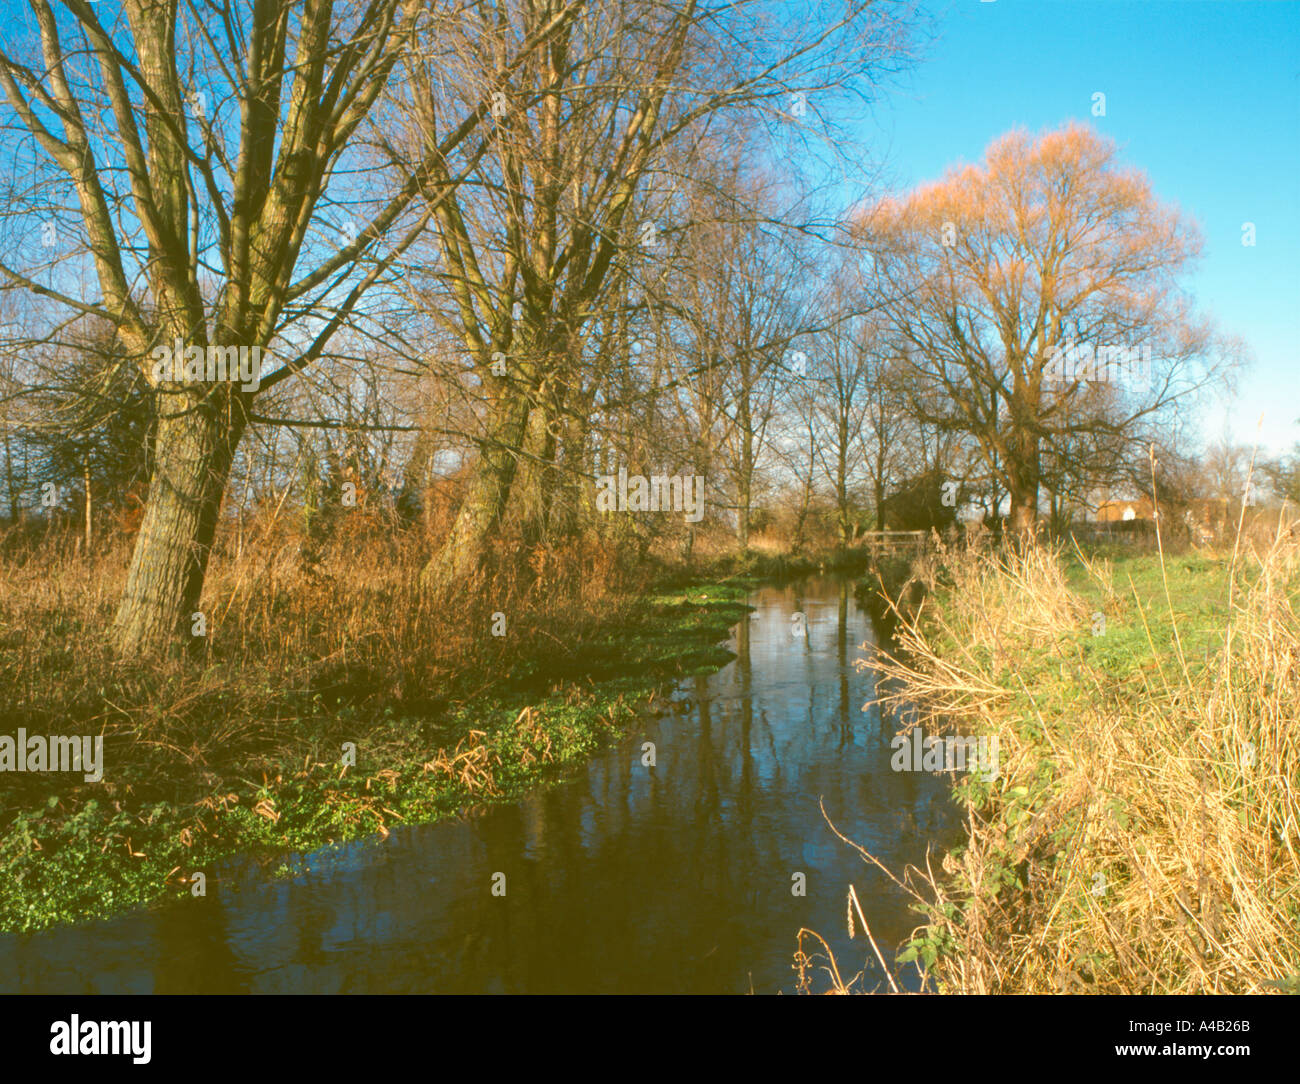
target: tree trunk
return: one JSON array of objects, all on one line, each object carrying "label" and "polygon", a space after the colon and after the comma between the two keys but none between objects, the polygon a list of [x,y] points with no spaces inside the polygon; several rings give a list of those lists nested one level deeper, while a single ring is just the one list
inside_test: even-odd
[{"label": "tree trunk", "polygon": [[469,487],[450,534],[439,553],[432,558],[421,574],[422,586],[439,593],[481,571],[488,542],[498,527],[508,504],[518,465],[518,454],[524,443],[531,411],[528,397],[516,393],[494,412],[495,420],[482,447]]},{"label": "tree trunk", "polygon": [[226,387],[212,388],[204,400],[182,411],[165,401],[157,426],[154,466],[144,513],[136,541],[126,587],[114,621],[114,640],[121,654],[174,652],[193,644],[192,615],[197,612],[225,485],[245,423],[242,407]]},{"label": "tree trunk", "polygon": [[554,537],[561,539],[572,539],[580,533],[580,516],[586,516],[594,506],[594,488],[588,480],[592,474],[587,457],[588,433],[584,418],[574,413],[565,421],[561,443],[563,462],[557,469],[555,480],[556,490],[552,495],[551,523]]},{"label": "tree trunk", "polygon": [[848,490],[848,418],[841,412],[838,421],[835,482],[839,543],[841,550],[846,549],[849,544],[850,524]]},{"label": "tree trunk", "polygon": [[9,428],[6,421],[4,436],[4,450],[6,465],[6,478],[8,493],[9,517],[11,525],[18,522],[20,505],[13,466],[12,450],[9,433]]},{"label": "tree trunk", "polygon": [[412,525],[423,516],[427,530],[429,509],[427,505],[429,465],[433,455],[433,438],[429,430],[421,430],[415,441],[411,456],[403,470],[401,489],[396,501],[396,509],[399,520],[408,527]]},{"label": "tree trunk", "polygon": [[85,494],[84,519],[84,534],[85,554],[89,556],[92,543],[92,494],[90,460],[88,454],[83,461],[83,478]]},{"label": "tree trunk", "polygon": [[1010,513],[1011,529],[1018,534],[1032,533],[1036,524],[1036,511],[1033,504],[1026,498],[1022,499],[1018,493],[1013,492]]},{"label": "tree trunk", "polygon": [[1037,439],[1031,434],[1022,433],[1016,435],[1011,443],[1015,450],[1013,461],[1007,464],[1007,481],[1011,501],[1010,508],[1011,529],[1018,534],[1033,533],[1037,522],[1039,483]]},{"label": "tree trunk", "polygon": [[738,485],[738,527],[737,538],[741,554],[749,553],[751,504],[752,498],[753,460],[751,414],[749,406],[749,391],[747,386],[742,393],[738,407],[738,417],[742,441]]},{"label": "tree trunk", "polygon": [[531,548],[547,542],[551,539],[552,515],[559,474],[557,459],[558,444],[554,427],[554,416],[550,404],[535,406],[529,419],[524,447],[526,454],[515,482],[516,506],[523,506],[525,543]]},{"label": "tree trunk", "polygon": [[739,489],[738,531],[737,535],[740,552],[745,555],[749,552],[750,534],[751,486],[751,472],[746,465],[742,470]]}]

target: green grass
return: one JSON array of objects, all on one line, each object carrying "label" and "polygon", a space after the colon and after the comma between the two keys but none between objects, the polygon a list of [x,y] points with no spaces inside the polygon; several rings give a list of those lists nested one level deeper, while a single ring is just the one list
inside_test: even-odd
[{"label": "green grass", "polygon": [[1066,565],[1066,582],[1076,594],[1106,616],[1104,635],[1093,635],[1091,624],[1078,638],[1085,663],[1113,675],[1122,686],[1131,679],[1160,678],[1177,683],[1184,661],[1189,675],[1195,676],[1222,647],[1228,614],[1228,558],[1168,557],[1162,574],[1159,555],[1126,555],[1112,563],[1115,598],[1108,603],[1097,583],[1087,583],[1087,571],[1076,561]]}]

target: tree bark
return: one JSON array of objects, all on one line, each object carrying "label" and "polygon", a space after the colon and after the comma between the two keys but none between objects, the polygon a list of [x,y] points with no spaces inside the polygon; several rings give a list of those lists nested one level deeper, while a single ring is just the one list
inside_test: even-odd
[{"label": "tree bark", "polygon": [[553,414],[549,400],[534,405],[529,418],[523,448],[525,454],[518,468],[513,488],[515,506],[522,513],[525,543],[530,547],[539,545],[550,539],[551,512],[556,484],[556,461],[557,443],[553,426]]},{"label": "tree bark", "polygon": [[202,399],[187,395],[188,408],[178,410],[165,401],[157,427],[154,469],[124,593],[114,621],[114,640],[122,654],[160,651],[174,653],[193,644],[192,615],[197,612],[223,495],[234,454],[246,424],[241,404],[228,386],[216,386]]},{"label": "tree bark", "polygon": [[557,470],[556,493],[552,495],[551,521],[554,537],[561,539],[570,539],[578,536],[581,516],[589,513],[594,506],[594,488],[588,480],[591,472],[587,456],[588,431],[584,419],[572,413],[564,424],[561,445],[564,461]]},{"label": "tree bark", "polygon": [[738,483],[738,521],[737,538],[741,555],[749,553],[752,494],[752,481],[754,468],[752,442],[752,417],[749,398],[750,393],[748,367],[741,365],[745,380],[739,397],[737,418],[741,437],[741,450]]},{"label": "tree bark", "polygon": [[85,494],[84,519],[84,536],[85,554],[89,556],[92,543],[92,491],[90,462],[88,454],[83,461],[83,479]]},{"label": "tree bark", "polygon": [[400,521],[409,527],[422,516],[427,529],[429,519],[428,496],[428,482],[429,466],[434,451],[432,434],[427,430],[421,430],[417,437],[410,457],[403,470],[402,484],[396,503],[396,508]]},{"label": "tree bark", "polygon": [[1034,434],[1021,432],[1013,435],[1014,453],[1007,465],[1008,485],[1010,496],[1010,517],[1012,530],[1018,534],[1034,532],[1037,521],[1039,486],[1038,442]]},{"label": "tree bark", "polygon": [[841,412],[838,423],[835,485],[837,506],[839,542],[841,549],[845,549],[849,546],[850,524],[848,489],[848,442],[849,438],[847,417]]},{"label": "tree bark", "polygon": [[495,419],[481,448],[468,489],[450,534],[440,551],[427,564],[421,575],[422,587],[435,592],[442,592],[482,571],[487,544],[499,525],[508,504],[518,466],[518,455],[526,437],[531,410],[529,398],[521,392],[515,392],[495,410]]}]

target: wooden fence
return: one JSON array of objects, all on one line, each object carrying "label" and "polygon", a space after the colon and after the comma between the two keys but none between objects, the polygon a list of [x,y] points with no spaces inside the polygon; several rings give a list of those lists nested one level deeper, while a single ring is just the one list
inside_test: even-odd
[{"label": "wooden fence", "polygon": [[928,541],[928,531],[873,531],[861,534],[858,538],[858,544],[867,549],[873,557],[904,555],[920,555],[926,548]]}]

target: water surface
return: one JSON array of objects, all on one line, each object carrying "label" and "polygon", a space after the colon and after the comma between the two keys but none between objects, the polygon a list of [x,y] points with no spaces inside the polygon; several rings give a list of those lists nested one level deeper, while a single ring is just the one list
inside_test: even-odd
[{"label": "water surface", "polygon": [[[828,578],[756,590],[749,601],[757,610],[732,631],[733,662],[712,676],[688,679],[675,692],[677,711],[646,720],[564,782],[539,789],[517,803],[487,807],[439,824],[394,829],[386,841],[370,840],[309,855],[294,879],[275,879],[251,862],[236,863],[209,880],[208,894],[94,924],[0,939],[0,990],[37,992],[777,992],[794,990],[793,952],[800,927],[815,929],[832,945],[845,978],[869,964],[868,988],[882,981],[864,938],[847,939],[846,888],[854,884],[877,942],[888,958],[918,922],[902,893],[834,836],[822,818],[819,799],[839,829],[896,869],[924,858],[926,845],[953,842],[956,830],[945,778],[890,770],[889,728],[875,709],[863,710],[874,683],[852,663],[874,648],[873,629],[846,582]],[[492,895],[495,874],[504,874],[505,895]],[[655,765],[645,766],[645,743],[653,743]]]}]

